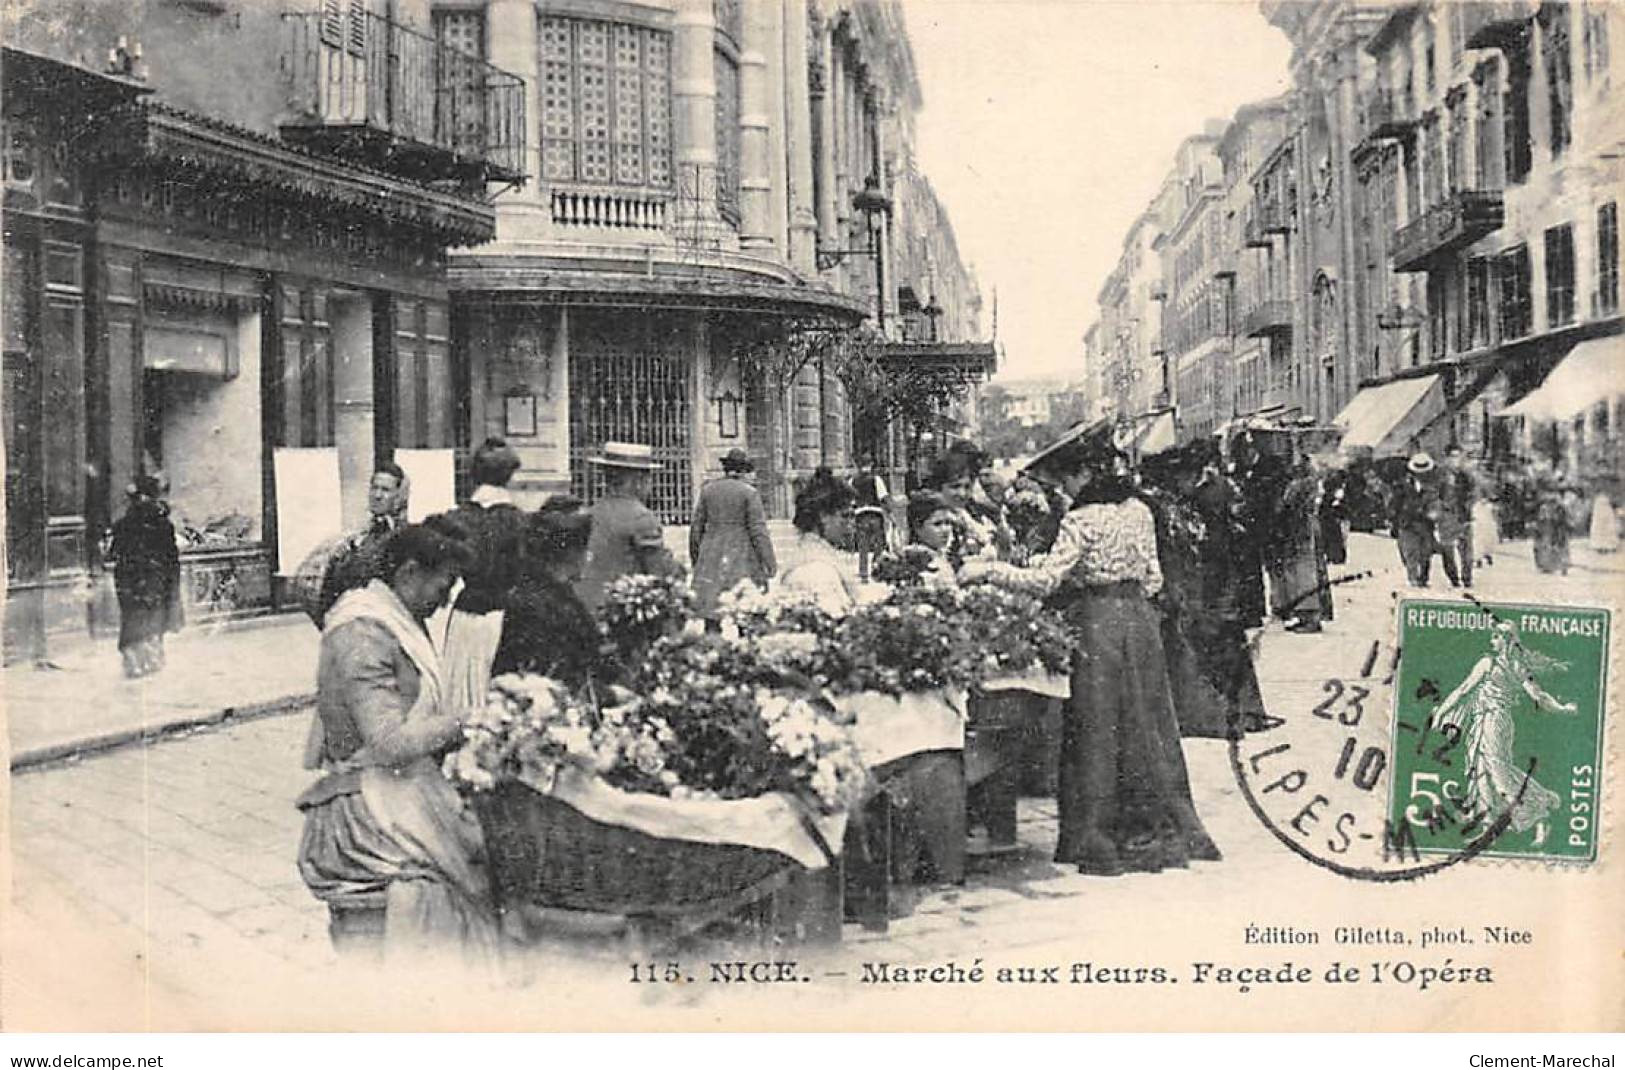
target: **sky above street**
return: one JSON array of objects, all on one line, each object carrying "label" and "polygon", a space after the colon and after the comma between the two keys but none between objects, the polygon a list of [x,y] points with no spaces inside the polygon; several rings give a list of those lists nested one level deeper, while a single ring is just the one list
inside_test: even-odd
[{"label": "sky above street", "polygon": [[1082,334],[1096,315],[1096,295],[1119,255],[1127,228],[1152,199],[1182,139],[1201,130],[1206,119],[1230,119],[1239,105],[1287,90],[1290,44],[1259,12],[1257,0],[902,0],[925,99],[917,130],[919,163],[949,210],[963,257],[976,268],[985,302],[984,328],[990,328],[993,291],[998,293],[998,334],[1006,350],[998,379],[1081,375]]}]

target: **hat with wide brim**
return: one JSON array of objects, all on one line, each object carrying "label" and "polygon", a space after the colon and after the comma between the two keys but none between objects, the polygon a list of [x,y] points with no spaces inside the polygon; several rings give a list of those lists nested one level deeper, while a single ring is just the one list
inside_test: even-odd
[{"label": "hat with wide brim", "polygon": [[723,471],[751,472],[756,468],[754,462],[743,449],[735,448],[729,451],[722,457],[720,463]]},{"label": "hat with wide brim", "polygon": [[589,458],[588,463],[608,467],[653,471],[663,467],[653,458],[653,447],[649,445],[618,442],[606,442],[600,454]]},{"label": "hat with wide brim", "polygon": [[1407,469],[1411,472],[1417,474],[1423,474],[1433,471],[1436,466],[1434,461],[1430,455],[1424,452],[1420,452],[1410,457],[1407,463]]}]

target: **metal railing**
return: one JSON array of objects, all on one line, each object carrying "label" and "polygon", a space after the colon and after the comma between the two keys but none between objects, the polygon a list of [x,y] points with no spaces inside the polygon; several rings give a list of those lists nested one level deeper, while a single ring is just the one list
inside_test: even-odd
[{"label": "metal railing", "polygon": [[524,80],[378,14],[356,11],[339,18],[315,12],[284,12],[285,39],[282,64],[296,118],[290,129],[312,132],[337,131],[370,133],[426,151],[417,153],[418,169],[451,173],[473,167],[513,180],[523,176]]}]

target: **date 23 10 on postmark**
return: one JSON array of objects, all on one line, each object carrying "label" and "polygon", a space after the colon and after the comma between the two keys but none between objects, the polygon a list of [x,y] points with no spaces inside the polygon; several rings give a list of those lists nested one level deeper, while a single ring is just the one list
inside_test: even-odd
[{"label": "date 23 10 on postmark", "polygon": [[1409,826],[1422,853],[1461,854],[1482,843],[1487,828],[1499,831],[1479,852],[1484,856],[1567,862],[1594,861],[1599,838],[1603,729],[1610,620],[1605,609],[1409,600],[1401,602],[1398,643],[1401,652],[1395,691],[1388,820],[1390,828]]}]

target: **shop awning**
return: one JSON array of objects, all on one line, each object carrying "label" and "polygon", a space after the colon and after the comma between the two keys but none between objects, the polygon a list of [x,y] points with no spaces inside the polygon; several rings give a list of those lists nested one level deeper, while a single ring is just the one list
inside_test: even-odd
[{"label": "shop awning", "polygon": [[1625,395],[1625,336],[1616,336],[1582,341],[1571,350],[1548,375],[1538,388],[1501,412],[1500,416],[1518,416],[1545,422],[1568,420],[1580,415],[1598,403],[1610,401]]},{"label": "shop awning", "polygon": [[1425,376],[1398,380],[1362,389],[1334,419],[1333,425],[1343,432],[1341,447],[1344,452],[1369,451],[1377,457],[1406,455],[1414,439],[1445,410],[1445,399],[1442,381],[1438,375]]},{"label": "shop awning", "polygon": [[1131,450],[1141,456],[1151,456],[1174,448],[1177,443],[1177,433],[1174,409],[1167,409],[1160,412],[1147,414],[1139,418],[1128,434],[1121,436],[1119,443],[1120,449]]}]

